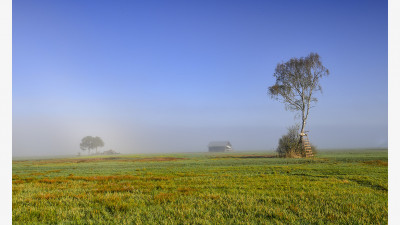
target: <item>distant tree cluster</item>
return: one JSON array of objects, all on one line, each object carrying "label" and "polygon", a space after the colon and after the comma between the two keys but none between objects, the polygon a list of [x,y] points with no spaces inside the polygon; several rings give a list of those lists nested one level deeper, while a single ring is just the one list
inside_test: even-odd
[{"label": "distant tree cluster", "polygon": [[92,149],[95,149],[97,155],[97,149],[104,146],[104,144],[103,140],[99,137],[85,136],[81,141],[80,145],[80,149],[84,151],[88,150],[89,156]]}]

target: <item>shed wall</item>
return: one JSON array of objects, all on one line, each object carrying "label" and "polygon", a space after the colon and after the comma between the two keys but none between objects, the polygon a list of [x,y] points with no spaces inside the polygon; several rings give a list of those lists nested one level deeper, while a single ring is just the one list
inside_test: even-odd
[{"label": "shed wall", "polygon": [[226,151],[226,147],[224,146],[209,146],[209,152],[224,152]]}]

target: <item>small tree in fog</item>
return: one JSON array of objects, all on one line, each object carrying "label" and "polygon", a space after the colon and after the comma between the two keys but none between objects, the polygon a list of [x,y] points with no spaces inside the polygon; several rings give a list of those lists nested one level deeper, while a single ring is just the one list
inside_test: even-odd
[{"label": "small tree in fog", "polygon": [[87,150],[88,150],[88,154],[90,155],[90,150],[93,149],[94,149],[94,138],[91,136],[88,136],[84,137],[81,141],[80,145],[80,149],[84,151]]},{"label": "small tree in fog", "polygon": [[103,147],[104,145],[104,144],[103,140],[99,137],[86,136],[81,140],[80,147],[82,151],[88,150],[88,154],[90,155],[90,150],[95,149],[96,149],[96,153],[97,155],[97,151],[98,147]]},{"label": "small tree in fog", "polygon": [[97,148],[100,147],[104,147],[104,143],[102,139],[99,137],[97,136],[93,138],[94,146],[96,150],[96,155],[97,153]]},{"label": "small tree in fog", "polygon": [[[314,97],[314,94],[319,91],[322,91],[320,83],[320,79],[324,76],[330,75],[328,69],[323,66],[320,60],[320,56],[316,53],[311,53],[306,57],[296,58],[292,58],[288,61],[284,63],[280,63],[276,66],[274,76],[276,79],[276,83],[272,86],[269,87],[268,95],[274,99],[283,102],[287,110],[300,112],[302,120],[300,132],[303,135],[309,113],[309,110],[312,106],[313,103],[317,102],[317,98]],[[302,135],[298,135],[298,143],[302,143]]]}]

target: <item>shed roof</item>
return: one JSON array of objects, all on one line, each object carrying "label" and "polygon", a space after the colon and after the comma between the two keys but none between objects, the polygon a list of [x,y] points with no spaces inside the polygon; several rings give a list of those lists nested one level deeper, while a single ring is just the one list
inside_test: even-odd
[{"label": "shed roof", "polygon": [[208,146],[210,147],[211,146],[231,146],[230,142],[228,141],[212,141],[214,142],[210,142]]}]

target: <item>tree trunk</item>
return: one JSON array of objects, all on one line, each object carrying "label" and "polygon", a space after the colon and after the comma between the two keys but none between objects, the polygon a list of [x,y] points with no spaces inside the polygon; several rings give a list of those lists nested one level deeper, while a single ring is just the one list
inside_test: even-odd
[{"label": "tree trunk", "polygon": [[[304,97],[303,95],[303,100],[302,117],[302,124],[300,132],[300,136],[298,144],[299,149],[301,154],[305,153],[305,149],[303,149],[303,137],[305,134],[304,132],[306,124],[306,121],[308,117],[310,102],[310,100],[308,100],[306,104],[304,101]],[[306,108],[307,105],[307,110]]]},{"label": "tree trunk", "polygon": [[[302,126],[301,129],[300,134],[303,134],[304,134],[305,124],[306,126],[306,122],[303,118],[302,122]],[[301,135],[301,139],[302,139],[302,135]]]},{"label": "tree trunk", "polygon": [[300,132],[300,136],[298,144],[298,146],[300,150],[301,154],[303,154],[303,137],[305,133],[304,132],[306,124],[305,118],[303,116],[302,120],[302,124]]},{"label": "tree trunk", "polygon": [[298,144],[300,145],[300,149],[302,149],[301,145],[303,140],[304,130],[306,121],[305,123],[305,118],[306,120],[305,112],[305,108],[306,106],[305,101],[304,94],[302,91],[302,123],[300,133],[299,143]]}]

